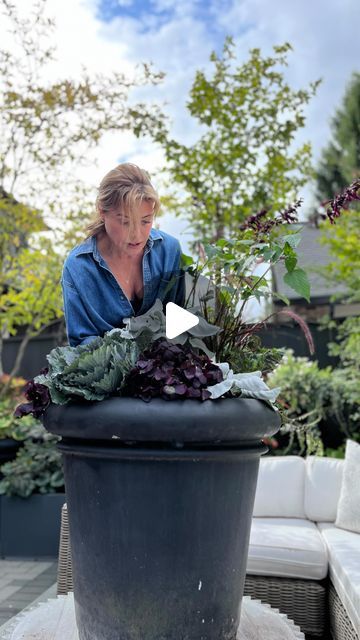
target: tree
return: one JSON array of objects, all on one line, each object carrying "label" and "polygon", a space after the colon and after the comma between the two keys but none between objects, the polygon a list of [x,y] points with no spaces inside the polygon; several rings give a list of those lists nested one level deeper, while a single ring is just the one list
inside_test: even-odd
[{"label": "tree", "polygon": [[61,266],[61,256],[54,251],[52,244],[49,240],[42,238],[37,248],[25,248],[15,257],[7,274],[7,287],[6,292],[0,294],[0,332],[16,335],[21,327],[25,327],[25,333],[21,341],[8,383],[2,389],[4,395],[11,382],[11,378],[18,373],[28,342],[45,328],[63,315],[60,284]]},{"label": "tree", "polygon": [[[332,122],[332,139],[323,151],[317,174],[317,191],[319,199],[324,200],[332,197],[334,191],[342,191],[348,182],[353,182],[359,194],[360,182],[360,73],[354,73],[344,95],[341,107],[337,110]],[[330,254],[333,258],[326,268],[321,270],[322,276],[329,282],[329,286],[339,283],[346,292],[332,295],[332,301],[341,298],[343,303],[360,303],[360,256],[359,252],[360,218],[359,202],[354,201],[351,208],[344,209],[334,228],[328,221],[321,224],[321,242],[328,245]],[[360,320],[358,316],[346,318],[341,325],[328,318],[324,318],[324,324],[337,330],[337,341],[329,344],[329,354],[340,358],[341,364],[347,371],[348,378],[357,378],[360,367]]]},{"label": "tree", "polygon": [[7,0],[0,0],[0,13],[3,24],[8,23],[12,39],[12,48],[1,47],[0,53],[0,185],[10,194],[18,194],[29,201],[37,198],[42,187],[50,197],[52,188],[59,195],[59,173],[70,175],[76,164],[85,163],[90,148],[95,148],[104,133],[129,130],[139,135],[140,127],[157,129],[162,118],[159,108],[154,105],[147,106],[142,103],[128,104],[130,89],[146,84],[156,84],[161,81],[163,74],[154,72],[148,64],[131,79],[118,72],[91,76],[84,70],[82,78],[78,81],[65,78],[52,83],[44,79],[44,74],[56,54],[50,40],[55,23],[45,15],[46,0],[35,0],[32,11],[28,17],[20,17],[16,7]]},{"label": "tree", "polygon": [[341,107],[337,109],[336,113],[331,122],[332,139],[323,150],[316,177],[318,198],[322,201],[331,197],[355,179],[360,176],[360,73],[354,73],[345,93]]},{"label": "tree", "polygon": [[28,240],[31,234],[38,232],[45,231],[47,228],[39,211],[22,204],[13,197],[6,193],[4,189],[0,185],[0,292],[6,288],[7,271],[11,268],[12,262],[21,249],[27,246]]},{"label": "tree", "polygon": [[187,215],[196,241],[212,242],[237,230],[244,219],[262,209],[271,207],[275,211],[286,206],[296,198],[298,191],[313,175],[311,164],[311,147],[309,143],[302,144],[296,151],[291,150],[296,133],[305,123],[304,106],[316,92],[319,81],[312,83],[309,89],[292,90],[277,67],[286,65],[290,44],[274,47],[274,57],[263,58],[259,49],[251,49],[248,61],[241,65],[235,65],[234,41],[229,36],[225,41],[222,58],[212,53],[210,58],[214,66],[212,76],[208,79],[203,71],[197,71],[187,106],[190,113],[201,125],[202,134],[195,144],[187,146],[171,138],[165,127],[153,135],[165,152],[170,180],[186,195],[173,198],[174,212]]},{"label": "tree", "polygon": [[[0,331],[0,364],[4,335],[16,335],[20,326],[27,325],[13,373],[17,369],[28,340],[41,331],[60,314],[61,299],[59,283],[61,259],[58,249],[69,235],[69,225],[73,224],[61,210],[70,206],[73,220],[75,211],[82,212],[89,204],[81,201],[84,191],[75,177],[74,167],[86,163],[89,150],[96,148],[104,133],[131,130],[139,137],[141,130],[157,130],[164,119],[158,106],[128,102],[131,89],[148,84],[157,84],[164,76],[145,64],[130,78],[119,72],[91,76],[84,70],[80,80],[64,79],[46,80],[46,70],[56,54],[51,44],[54,22],[46,14],[46,0],[34,0],[29,13],[19,12],[11,0],[0,0],[0,18],[3,30],[7,25],[11,38],[11,45],[7,47],[3,40],[0,50]],[[46,239],[47,225],[55,211],[60,220],[56,237],[52,235],[52,242]]]},{"label": "tree", "polygon": [[333,259],[326,265],[326,269],[323,269],[322,274],[328,280],[330,284],[339,284],[346,287],[347,293],[343,293],[334,295],[334,299],[340,297],[349,303],[353,303],[360,302],[360,255],[359,248],[360,226],[360,213],[355,209],[343,210],[335,226],[326,221],[321,226],[321,243],[328,245],[329,252]]},{"label": "tree", "polygon": [[[14,293],[14,278],[20,287],[29,285],[19,283],[21,271],[22,256],[29,254],[29,239],[33,233],[44,232],[47,228],[39,211],[24,205],[8,194],[0,186],[0,375],[4,374],[1,358],[4,338],[8,335],[16,333],[14,318],[19,310],[13,300],[9,307],[9,294]],[[34,258],[33,267],[38,263]],[[19,353],[23,353],[23,349],[19,349]],[[15,270],[19,269],[18,275]],[[5,298],[8,302],[4,303]],[[7,317],[10,313],[11,317]]]},{"label": "tree", "polygon": [[[328,280],[329,285],[340,284],[347,289],[345,293],[332,294],[332,301],[340,299],[344,303],[360,304],[360,255],[359,248],[360,226],[360,214],[358,210],[349,209],[343,211],[335,227],[328,228],[330,223],[326,222],[321,225],[321,243],[328,245],[329,252],[333,259],[326,267],[321,270],[322,276]],[[337,330],[337,341],[329,344],[329,354],[339,357],[343,367],[351,369],[358,377],[360,370],[360,316],[350,316],[343,321],[341,325],[325,317],[323,324]]]},{"label": "tree", "polygon": [[[340,365],[332,371],[332,383],[334,388],[333,401],[333,412],[347,438],[359,440],[360,396],[359,378],[360,370],[360,315],[348,317],[340,323],[328,317],[323,319],[322,324],[336,331],[336,339],[328,344],[328,351],[331,356],[339,357]],[[359,250],[360,220],[359,203],[355,201],[354,208],[343,210],[335,226],[330,225],[329,221],[321,224],[321,242],[328,245],[329,250],[332,260],[321,272],[324,278],[328,279],[330,292],[333,285],[339,283],[346,292],[331,295],[332,302],[340,298],[343,303],[360,304],[360,255]],[[360,178],[353,183],[357,185],[358,200],[360,198]]]}]

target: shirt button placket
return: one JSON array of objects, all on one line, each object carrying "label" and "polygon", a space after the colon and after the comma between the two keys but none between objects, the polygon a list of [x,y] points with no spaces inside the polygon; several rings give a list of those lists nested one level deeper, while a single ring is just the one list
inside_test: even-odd
[{"label": "shirt button placket", "polygon": [[143,270],[144,288],[143,305],[147,305],[148,303],[149,291],[150,287],[148,286],[151,280],[151,274],[149,266],[148,258],[147,253],[145,253],[143,259]]}]

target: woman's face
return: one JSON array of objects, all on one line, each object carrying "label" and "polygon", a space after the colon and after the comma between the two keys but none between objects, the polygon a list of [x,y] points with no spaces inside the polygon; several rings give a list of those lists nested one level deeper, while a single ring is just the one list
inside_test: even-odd
[{"label": "woman's face", "polygon": [[154,204],[151,202],[143,201],[131,215],[132,225],[128,217],[119,210],[112,210],[102,215],[105,225],[105,230],[112,247],[121,255],[128,257],[135,257],[141,255],[148,239],[152,227],[153,219],[153,210]]}]

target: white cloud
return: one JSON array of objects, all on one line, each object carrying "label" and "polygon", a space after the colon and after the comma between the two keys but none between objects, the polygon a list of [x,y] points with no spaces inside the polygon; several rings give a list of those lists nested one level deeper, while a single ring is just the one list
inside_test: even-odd
[{"label": "white cloud", "polygon": [[[58,0],[50,0],[50,5],[56,12],[58,27],[57,43],[59,50],[59,61],[64,73],[80,73],[82,63],[94,70],[108,72],[112,69],[132,70],[138,62],[153,62],[156,68],[167,73],[163,83],[155,88],[147,87],[136,90],[133,94],[134,98],[156,99],[159,103],[167,102],[166,110],[173,123],[172,134],[186,142],[191,142],[198,134],[196,123],[192,122],[186,112],[185,104],[193,77],[197,68],[207,66],[210,50],[205,25],[191,18],[191,2],[186,6],[182,5],[182,17],[173,19],[157,28],[157,16],[147,15],[138,20],[131,17],[117,18],[108,23],[100,23],[94,19],[94,5],[91,1],[89,6],[71,1],[72,29],[68,29],[70,14],[69,0],[62,2],[60,13]],[[152,173],[165,164],[163,154],[150,140],[137,140],[131,133],[107,134],[96,153],[97,166],[78,169],[79,178],[98,184],[104,174],[119,161],[129,161],[137,163]],[[166,214],[161,217],[161,228],[181,238],[184,251],[188,251],[189,233],[182,235],[188,222]],[[173,2],[168,8],[164,2],[157,2],[157,9],[173,8]]]},{"label": "white cloud", "polygon": [[307,112],[308,118],[306,127],[300,137],[310,139],[313,145],[314,155],[318,159],[321,147],[326,144],[329,134],[329,122],[341,100],[347,83],[353,71],[360,70],[360,41],[358,36],[360,20],[360,4],[358,0],[291,0],[274,0],[270,3],[266,0],[233,0],[231,9],[224,14],[219,7],[215,17],[225,30],[235,35],[242,25],[247,24],[252,25],[238,41],[239,53],[243,56],[251,47],[259,47],[267,54],[271,53],[272,46],[288,41],[293,45],[294,51],[289,57],[289,65],[286,75],[293,88],[305,87],[312,81],[322,77],[323,82],[320,86],[316,97],[310,103]]},{"label": "white cloud", "polygon": [[[185,105],[190,87],[197,69],[210,69],[209,55],[214,48],[220,53],[225,35],[229,33],[235,37],[239,62],[246,61],[250,47],[260,47],[265,54],[270,54],[273,45],[289,41],[294,47],[294,53],[289,56],[288,79],[294,88],[304,87],[321,76],[324,80],[307,110],[308,117],[306,127],[299,137],[299,142],[308,139],[312,141],[315,159],[329,138],[329,121],[340,101],[352,71],[359,69],[360,43],[358,28],[360,21],[360,4],[358,0],[262,0],[154,0],[146,5],[138,17],[132,17],[126,12],[131,0],[122,0],[117,3],[124,7],[124,16],[105,23],[97,20],[98,0],[48,0],[48,12],[56,18],[57,27],[54,42],[58,49],[58,62],[51,69],[51,78],[68,76],[79,77],[84,64],[91,72],[108,73],[116,69],[132,74],[136,63],[152,61],[157,69],[166,72],[166,78],[160,86],[139,89],[135,95],[167,103],[166,112],[173,119],[172,134],[184,143],[191,143],[199,133],[198,125],[187,113]],[[104,174],[118,162],[127,160],[136,162],[151,172],[163,164],[163,153],[148,140],[137,140],[131,133],[105,135],[100,146],[89,158],[92,163],[88,168],[78,170],[78,177],[96,186]],[[162,227],[175,235],[180,234],[187,222],[167,216],[162,221]],[[17,4],[23,8],[23,0],[17,0]],[[144,10],[152,6],[154,11]]]}]

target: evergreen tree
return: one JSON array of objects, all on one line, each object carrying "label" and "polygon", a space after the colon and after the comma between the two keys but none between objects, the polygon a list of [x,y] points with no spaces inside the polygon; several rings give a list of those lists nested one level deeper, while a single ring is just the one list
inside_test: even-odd
[{"label": "evergreen tree", "polygon": [[360,73],[354,73],[345,93],[341,107],[336,112],[331,124],[332,139],[323,151],[317,174],[317,196],[322,201],[329,199],[345,187],[360,175]]}]

